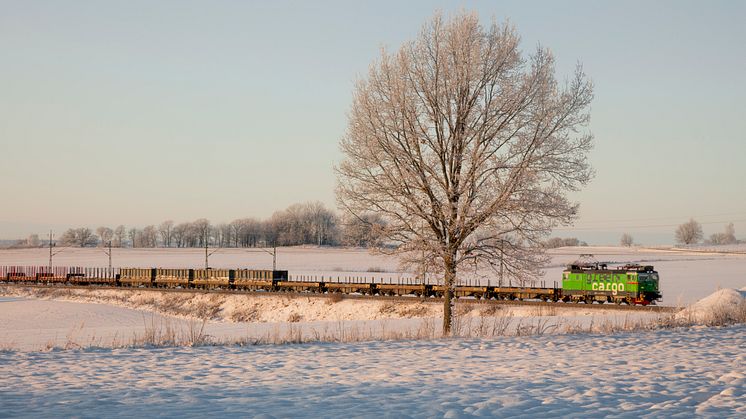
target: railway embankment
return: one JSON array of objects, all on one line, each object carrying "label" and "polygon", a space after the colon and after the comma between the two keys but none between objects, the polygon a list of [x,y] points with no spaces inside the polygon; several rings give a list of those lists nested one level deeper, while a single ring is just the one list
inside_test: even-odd
[{"label": "railway embankment", "polygon": [[[288,322],[334,320],[369,320],[432,317],[442,317],[442,298],[419,298],[412,296],[369,296],[364,295],[218,290],[167,289],[99,287],[83,286],[2,284],[0,288],[2,295],[108,304],[129,308],[148,310],[163,314],[207,320],[234,322]],[[618,305],[610,304],[581,304],[532,301],[481,300],[470,298],[461,298],[455,301],[457,313],[466,317],[480,317],[498,314],[520,317],[543,316],[573,316],[604,312],[664,313],[679,310],[675,307]]]},{"label": "railway embankment", "polygon": [[[203,291],[172,289],[129,289],[83,286],[57,286],[0,284],[0,294],[8,296],[106,304],[129,308],[146,310],[168,315],[214,321],[235,322],[285,322],[394,319],[438,317],[442,316],[442,300],[434,298],[396,297],[306,293],[245,292],[215,290]],[[505,316],[524,317],[547,316],[574,316],[605,312],[614,313],[633,311],[643,313],[668,312],[674,308],[652,306],[648,307],[604,304],[590,304],[551,303],[536,301],[488,301],[463,298],[456,301],[457,314],[463,317]]]},{"label": "railway embankment", "polygon": [[[10,326],[0,338],[0,348],[27,349],[139,346],[189,346],[207,344],[270,344],[316,342],[352,342],[374,340],[431,339],[440,338],[438,326],[442,313],[442,300],[399,297],[374,297],[308,294],[241,293],[212,291],[136,289],[104,289],[97,287],[28,286],[0,284],[0,295],[10,302],[0,307],[0,319]],[[746,290],[723,289],[682,310],[620,310],[611,305],[557,304],[534,302],[490,302],[461,299],[455,303],[454,337],[481,338],[553,334],[599,333],[604,334],[696,325],[717,326],[746,322]]]}]

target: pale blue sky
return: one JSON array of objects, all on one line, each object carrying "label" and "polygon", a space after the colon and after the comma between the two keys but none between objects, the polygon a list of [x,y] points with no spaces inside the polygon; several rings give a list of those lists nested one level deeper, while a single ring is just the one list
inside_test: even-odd
[{"label": "pale blue sky", "polygon": [[74,226],[141,226],[171,219],[182,221],[205,217],[216,223],[247,216],[264,217],[295,202],[317,200],[335,206],[333,164],[341,159],[337,144],[344,131],[354,82],[378,55],[381,45],[393,49],[414,36],[438,8],[448,13],[463,8],[478,11],[484,21],[510,19],[523,37],[523,49],[530,52],[538,42],[556,52],[560,79],[569,74],[578,59],[597,86],[590,127],[597,139],[591,160],[598,174],[590,185],[573,197],[581,202],[581,217],[573,228],[555,232],[599,243],[615,243],[624,230],[645,244],[672,243],[674,226],[693,216],[703,222],[706,235],[722,230],[724,222],[735,221],[737,236],[746,238],[746,29],[746,1],[671,2],[546,2],[512,1],[468,2],[383,1],[367,2],[111,1],[0,1],[0,239]]}]

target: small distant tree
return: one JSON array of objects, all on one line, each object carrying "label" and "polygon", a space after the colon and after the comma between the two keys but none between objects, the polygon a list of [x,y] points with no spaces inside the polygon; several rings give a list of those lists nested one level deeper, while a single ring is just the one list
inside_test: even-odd
[{"label": "small distant tree", "polygon": [[564,246],[564,241],[562,238],[558,237],[554,237],[549,239],[544,242],[544,247],[551,249],[562,247]]},{"label": "small distant tree", "polygon": [[26,242],[26,246],[31,247],[39,247],[41,243],[38,235],[36,234],[32,234],[27,238]]},{"label": "small distant tree", "polygon": [[735,235],[735,229],[733,223],[729,223],[729,224],[725,226],[725,229],[723,233],[716,233],[711,235],[709,242],[716,245],[720,245],[733,244],[737,242]]},{"label": "small distant tree", "polygon": [[158,231],[154,225],[150,225],[143,228],[140,233],[141,233],[140,245],[143,247],[152,248],[157,247]]},{"label": "small distant tree", "polygon": [[192,231],[197,241],[197,247],[203,247],[210,244],[211,239],[212,235],[212,227],[209,220],[202,218],[192,222]]},{"label": "small distant tree", "polygon": [[633,238],[630,234],[625,233],[621,236],[620,243],[621,245],[627,247],[631,247],[633,244]]},{"label": "small distant tree", "polygon": [[69,229],[63,233],[60,239],[61,244],[68,246],[88,247],[95,246],[98,242],[98,240],[91,229],[82,226],[81,228]]},{"label": "small distant tree", "polygon": [[252,218],[236,219],[230,223],[231,231],[232,236],[235,242],[235,247],[256,247],[261,239],[262,233],[262,224],[259,220]]},{"label": "small distant tree", "polygon": [[168,220],[161,223],[158,228],[158,231],[161,237],[161,242],[164,247],[171,247],[172,235],[174,224],[173,220]]},{"label": "small distant tree", "polygon": [[181,223],[173,227],[171,235],[171,238],[174,245],[179,248],[186,247],[186,243],[187,237],[190,227],[190,223]]},{"label": "small distant tree", "polygon": [[118,247],[124,247],[127,233],[126,227],[124,225],[120,225],[114,229],[113,234],[113,246]]},{"label": "small distant tree", "polygon": [[702,226],[696,221],[694,219],[690,219],[690,221],[679,226],[675,233],[677,243],[681,243],[687,245],[696,243],[702,240],[703,236]]},{"label": "small distant tree", "polygon": [[570,238],[552,237],[542,243],[542,247],[549,249],[564,247],[572,247],[587,246],[587,243],[576,238]]},{"label": "small distant tree", "polygon": [[138,242],[139,236],[139,232],[137,228],[130,228],[127,232],[127,236],[128,236],[131,247],[135,248],[137,247],[141,247],[139,240]]},{"label": "small distant tree", "polygon": [[386,223],[380,215],[372,213],[367,213],[357,217],[351,216],[343,221],[342,230],[342,243],[347,246],[370,247],[381,246],[381,233],[385,227]]},{"label": "small distant tree", "polygon": [[96,229],[96,233],[99,237],[100,239],[100,245],[105,246],[111,241],[114,233],[112,229],[107,227],[101,226]]},{"label": "small distant tree", "polygon": [[563,240],[563,246],[566,247],[577,247],[581,245],[581,241],[579,239],[575,238],[566,238],[564,239]]}]

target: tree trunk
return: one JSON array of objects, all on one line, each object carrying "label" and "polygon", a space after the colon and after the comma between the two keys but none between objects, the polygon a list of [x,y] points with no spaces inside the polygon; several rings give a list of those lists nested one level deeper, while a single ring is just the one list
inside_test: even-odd
[{"label": "tree trunk", "polygon": [[444,259],[444,304],[443,315],[444,313],[443,322],[443,336],[445,337],[450,336],[452,323],[453,312],[453,308],[452,304],[454,299],[453,293],[456,274],[455,265],[455,255],[448,254]]}]

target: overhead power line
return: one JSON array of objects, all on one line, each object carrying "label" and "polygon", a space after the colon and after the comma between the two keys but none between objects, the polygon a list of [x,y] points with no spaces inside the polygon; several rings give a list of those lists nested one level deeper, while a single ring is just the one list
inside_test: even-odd
[{"label": "overhead power line", "polygon": [[654,221],[659,220],[687,219],[691,218],[695,218],[718,217],[734,215],[735,216],[746,216],[746,211],[738,211],[740,212],[714,214],[696,215],[692,216],[692,215],[673,216],[646,218],[625,219],[607,220],[584,220],[583,223],[586,224],[603,223],[628,222]]},{"label": "overhead power line", "polygon": [[[552,229],[556,231],[577,231],[582,230],[586,231],[590,230],[615,229],[636,229],[651,228],[674,227],[678,227],[682,223],[678,223],[674,224],[663,224],[641,225],[625,225],[617,226],[613,225],[592,227],[585,226],[581,227],[563,227]],[[698,224],[706,225],[721,224],[746,222],[746,219],[740,219],[734,220],[729,220],[702,222]]]}]

